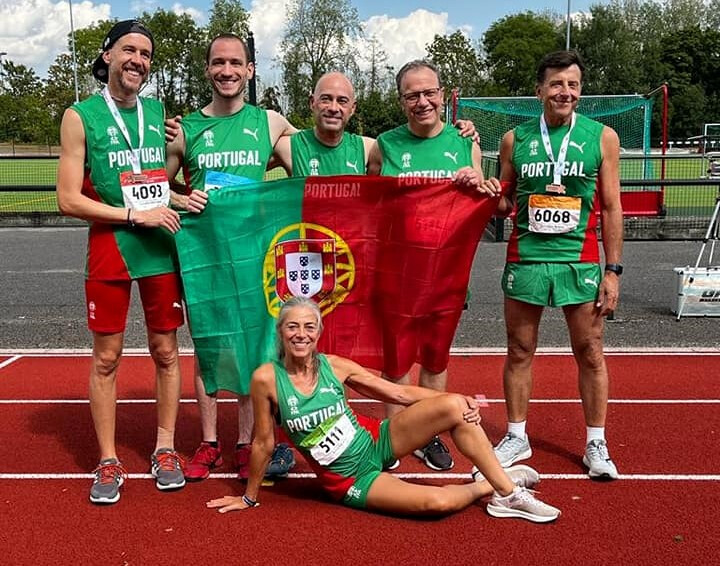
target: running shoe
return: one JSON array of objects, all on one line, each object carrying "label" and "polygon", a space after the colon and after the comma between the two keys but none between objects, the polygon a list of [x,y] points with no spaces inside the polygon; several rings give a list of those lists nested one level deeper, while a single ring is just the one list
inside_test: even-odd
[{"label": "running shoe", "polygon": [[116,458],[109,458],[101,461],[94,471],[95,477],[91,488],[89,497],[91,502],[97,504],[113,504],[120,500],[120,488],[123,484],[124,480],[127,476],[127,472]]},{"label": "running shoe", "polygon": [[151,474],[156,480],[156,487],[160,490],[166,491],[180,489],[185,486],[185,478],[183,472],[184,461],[181,457],[175,450],[168,448],[159,448],[151,457]]},{"label": "running shoe", "polygon": [[395,459],[384,467],[383,469],[386,471],[391,471],[397,469],[400,465],[400,461],[399,459]]},{"label": "running shoe", "polygon": [[235,469],[237,473],[237,480],[247,480],[249,476],[249,468],[251,449],[251,444],[243,444],[236,447],[235,458]]},{"label": "running shoe", "polygon": [[186,481],[194,482],[201,481],[208,478],[211,469],[221,466],[223,463],[220,444],[216,449],[208,442],[203,441],[187,464],[184,473]]},{"label": "running shoe", "polygon": [[427,466],[435,470],[449,470],[454,466],[454,462],[446,445],[436,435],[424,448],[415,450],[413,454],[420,459],[424,461]]},{"label": "running shoe", "polygon": [[270,478],[282,478],[287,477],[288,473],[295,465],[295,457],[292,449],[287,443],[278,443],[275,447],[270,461],[266,470],[265,477]]},{"label": "running shoe", "polygon": [[[540,477],[538,472],[532,468],[526,465],[519,464],[505,469],[506,473],[514,484],[519,487],[530,489],[540,483]],[[486,479],[480,471],[474,465],[471,471],[472,478],[476,481],[483,481]]]},{"label": "running shoe", "polygon": [[557,519],[561,514],[560,510],[537,499],[531,490],[525,488],[517,487],[512,493],[506,496],[501,496],[497,494],[493,495],[487,507],[487,511],[491,516],[501,518],[520,518],[539,523],[551,522]]},{"label": "running shoe", "polygon": [[532,452],[527,435],[523,438],[512,433],[508,432],[494,449],[496,456],[502,467],[506,468],[518,461],[527,459],[532,456]]},{"label": "running shoe", "polygon": [[583,458],[583,464],[589,468],[588,474],[591,479],[602,480],[613,480],[618,479],[619,475],[616,467],[609,455],[607,445],[605,440],[597,439],[589,442],[586,446],[585,454]]}]

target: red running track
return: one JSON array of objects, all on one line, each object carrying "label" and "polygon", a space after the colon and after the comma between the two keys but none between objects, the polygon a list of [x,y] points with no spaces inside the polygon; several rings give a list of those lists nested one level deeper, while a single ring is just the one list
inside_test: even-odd
[{"label": "red running track", "polygon": [[[263,490],[260,509],[223,516],[203,507],[207,499],[228,493],[242,493],[241,485],[233,479],[211,479],[175,493],[160,493],[149,479],[129,479],[118,505],[100,509],[86,501],[90,480],[79,476],[89,473],[97,462],[96,445],[86,398],[89,357],[24,357],[0,368],[0,422],[4,430],[0,462],[0,555],[6,564],[149,564],[154,562],[236,564],[380,564],[391,563],[434,564],[690,564],[711,562],[720,552],[720,537],[715,530],[720,518],[720,458],[718,454],[718,356],[608,356],[612,382],[607,432],[613,457],[625,479],[605,485],[585,480],[581,457],[585,435],[572,358],[555,354],[536,359],[534,399],[551,402],[532,403],[528,428],[535,454],[529,462],[543,474],[542,497],[564,510],[557,524],[537,525],[518,520],[491,519],[480,505],[441,520],[416,520],[379,516],[347,509],[329,502],[312,480],[290,479]],[[501,381],[502,355],[453,357],[450,369],[451,390],[485,394],[490,404],[483,411],[485,429],[494,442],[504,433],[505,421]],[[149,403],[122,404],[118,410],[118,450],[130,474],[146,474],[153,443],[154,407]],[[149,358],[128,356],[122,362],[118,385],[120,399],[152,399],[153,376]],[[189,456],[200,438],[196,404],[184,403],[181,408],[177,433],[177,448]],[[220,405],[221,440],[231,448],[236,428],[234,404]],[[414,458],[406,457],[397,473],[433,474]],[[191,358],[183,358],[184,398],[192,399]],[[382,407],[374,403],[355,403],[356,411],[379,415]],[[453,449],[458,480],[471,466]],[[26,479],[33,474],[69,474],[69,479]],[[293,472],[309,471],[301,461]],[[649,473],[656,479],[638,479]]]}]

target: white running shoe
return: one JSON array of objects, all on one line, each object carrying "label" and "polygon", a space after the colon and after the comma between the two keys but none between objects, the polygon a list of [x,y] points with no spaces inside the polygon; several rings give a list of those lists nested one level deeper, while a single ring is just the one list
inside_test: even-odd
[{"label": "white running shoe", "polygon": [[527,459],[532,456],[532,450],[529,443],[529,439],[527,435],[523,438],[512,433],[508,432],[494,449],[496,455],[502,467],[506,468],[518,461]]},{"label": "white running shoe", "polygon": [[606,442],[605,440],[596,439],[589,442],[586,446],[585,454],[583,458],[583,464],[589,468],[588,474],[590,478],[600,480],[613,480],[618,479],[619,475],[616,467],[609,455]]},{"label": "white running shoe", "polygon": [[[540,477],[538,472],[532,468],[526,465],[519,464],[505,469],[506,473],[514,484],[519,487],[531,489],[539,483],[540,483]],[[478,482],[483,481],[486,479],[482,473],[474,466],[472,467],[471,474],[473,479]]]},{"label": "white running shoe", "polygon": [[491,516],[501,518],[520,518],[539,523],[544,523],[556,520],[561,514],[560,510],[537,499],[534,495],[532,491],[518,486],[511,494],[507,496],[493,495],[490,502],[487,507],[487,511]]}]

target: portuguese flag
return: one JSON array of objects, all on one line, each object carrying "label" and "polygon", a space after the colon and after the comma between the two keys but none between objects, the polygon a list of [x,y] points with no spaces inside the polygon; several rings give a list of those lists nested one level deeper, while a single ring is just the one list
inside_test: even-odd
[{"label": "portuguese flag", "polygon": [[322,310],[325,328],[319,347],[322,352],[342,355],[370,368],[404,374],[417,356],[417,340],[408,334],[441,331],[454,334],[464,303],[474,253],[486,225],[497,205],[497,200],[457,188],[450,180],[354,176],[295,178],[210,190],[208,205],[201,215],[185,214],[176,239],[192,337],[208,394],[220,389],[247,395],[252,370],[276,357],[275,324],[282,302],[295,294],[313,298]]}]

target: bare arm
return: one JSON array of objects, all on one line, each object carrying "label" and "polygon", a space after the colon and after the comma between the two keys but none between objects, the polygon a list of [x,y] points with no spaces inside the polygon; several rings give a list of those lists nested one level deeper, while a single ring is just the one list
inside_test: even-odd
[{"label": "bare arm", "polygon": [[373,374],[358,364],[350,360],[336,356],[328,355],[328,360],[337,378],[362,395],[378,400],[407,406],[423,399],[434,397],[443,393],[426,388],[407,385],[401,385],[391,382]]},{"label": "bare arm", "polygon": [[164,206],[142,211],[112,206],[92,199],[82,194],[85,160],[85,133],[81,118],[73,109],[67,109],[64,115],[61,126],[61,153],[58,166],[57,199],[59,208],[62,214],[93,222],[100,222],[110,224],[125,224],[130,222],[135,225],[147,227],[164,227],[173,233],[178,231],[180,227],[179,215],[176,211]]},{"label": "bare arm", "polygon": [[367,168],[367,175],[380,175],[382,168],[382,154],[379,148],[380,147],[376,139],[370,148],[368,157]]},{"label": "bare arm", "polygon": [[293,126],[292,126],[286,118],[277,112],[272,110],[267,110],[269,129],[270,133],[271,144],[275,147],[281,136],[289,136],[299,131]]},{"label": "bare arm", "polygon": [[[601,140],[602,154],[602,161],[599,173],[598,187],[601,210],[603,245],[606,263],[621,263],[623,243],[623,219],[620,196],[619,161],[619,139],[615,131],[608,127],[604,127]],[[599,291],[597,306],[601,308],[601,314],[606,315],[617,307],[619,295],[619,276],[612,272],[605,272]]]},{"label": "bare arm", "polygon": [[[274,369],[271,364],[264,364],[253,373],[250,388],[250,394],[253,406],[254,416],[254,423],[252,449],[250,459],[250,472],[244,496],[256,502],[261,484],[275,445],[273,416],[272,411],[277,402],[277,398]],[[218,508],[220,513],[249,508],[241,496],[227,496],[212,500],[206,503],[207,508]]]},{"label": "bare arm", "polygon": [[[170,196],[171,202],[175,207],[187,210],[189,197],[187,186],[176,182],[176,178],[182,166],[185,149],[185,142],[182,128],[178,128],[175,134],[166,146],[166,173],[170,184],[171,190]],[[166,119],[166,130],[168,121]],[[167,135],[165,139],[169,139]]]},{"label": "bare arm", "polygon": [[514,203],[514,197],[517,181],[517,175],[512,162],[512,155],[514,143],[514,134],[511,129],[503,137],[501,143],[499,156],[500,164],[500,179],[491,177],[483,182],[486,187],[492,186],[492,189],[498,193],[503,193],[498,205],[496,212],[497,216],[507,216],[512,211]]},{"label": "bare arm", "polygon": [[272,157],[268,165],[267,169],[270,170],[278,166],[282,167],[289,176],[292,176],[292,160],[291,141],[290,136],[281,136],[275,145]]},{"label": "bare arm", "polygon": [[366,172],[368,165],[370,156],[372,148],[375,143],[375,139],[366,136],[362,136],[363,143],[364,149],[365,162],[365,166]]}]

